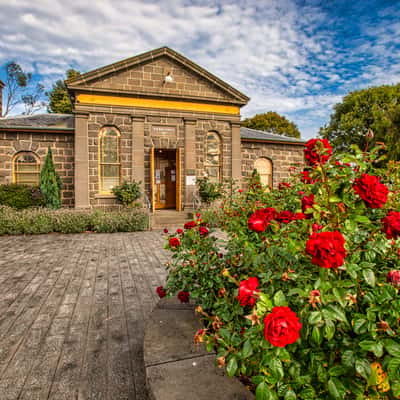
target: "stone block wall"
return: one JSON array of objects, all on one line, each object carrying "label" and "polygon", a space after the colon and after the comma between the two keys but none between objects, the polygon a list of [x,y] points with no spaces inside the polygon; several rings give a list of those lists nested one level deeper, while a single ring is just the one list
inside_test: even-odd
[{"label": "stone block wall", "polygon": [[246,178],[250,177],[253,170],[256,159],[262,157],[270,159],[273,165],[273,183],[274,187],[289,177],[289,168],[294,167],[299,171],[303,169],[304,165],[304,155],[303,151],[304,147],[301,145],[279,144],[242,141],[241,145],[242,165],[242,169],[243,185],[245,182]]},{"label": "stone block wall", "polygon": [[73,132],[69,133],[54,133],[48,132],[44,133],[38,132],[29,133],[25,132],[8,132],[0,131],[0,184],[12,183],[12,162],[14,157],[18,152],[25,151],[33,151],[40,159],[41,166],[44,163],[48,147],[50,147],[52,151],[55,168],[62,181],[62,201],[64,206],[70,207],[74,207],[74,137]]}]

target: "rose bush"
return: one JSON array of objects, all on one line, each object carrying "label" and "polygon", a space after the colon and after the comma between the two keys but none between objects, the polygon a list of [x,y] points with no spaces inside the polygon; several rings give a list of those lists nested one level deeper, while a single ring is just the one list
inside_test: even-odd
[{"label": "rose bush", "polygon": [[208,349],[217,351],[216,364],[226,369],[229,376],[238,376],[255,391],[257,400],[272,399],[350,399],[400,399],[400,242],[399,233],[400,193],[400,165],[390,162],[384,170],[380,169],[382,148],[376,148],[367,154],[354,147],[351,154],[332,154],[329,143],[313,141],[306,146],[307,170],[294,172],[286,185],[279,190],[264,191],[253,176],[247,191],[234,190],[231,198],[226,197],[214,217],[228,238],[219,240],[210,227],[206,233],[200,216],[185,227],[184,233],[168,235],[166,247],[172,250],[172,260],[168,267],[167,293],[172,296],[186,291],[198,304],[197,311],[204,321],[204,329],[196,334],[196,341],[206,343]]}]

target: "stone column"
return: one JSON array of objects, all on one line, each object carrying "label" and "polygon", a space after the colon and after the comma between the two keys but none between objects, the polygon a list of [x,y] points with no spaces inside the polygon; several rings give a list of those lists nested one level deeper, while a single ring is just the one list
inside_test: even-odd
[{"label": "stone column", "polygon": [[90,208],[89,189],[89,160],[88,137],[88,113],[75,114],[75,140],[74,144],[75,164],[75,176],[74,180],[75,196],[75,208]]},{"label": "stone column", "polygon": [[144,159],[144,125],[145,117],[132,116],[132,178],[136,181],[141,181],[141,187],[142,193],[144,193],[145,185],[144,178],[145,180]]},{"label": "stone column", "polygon": [[233,178],[240,188],[241,185],[241,148],[240,127],[240,123],[231,123],[232,137],[232,180]]},{"label": "stone column", "polygon": [[184,173],[182,174],[184,178],[184,185],[182,189],[184,192],[183,196],[184,200],[184,204],[185,208],[193,208],[193,194],[196,188],[196,185],[187,185],[186,182],[187,182],[186,178],[187,176],[192,177],[196,175],[196,151],[195,134],[196,120],[190,119],[185,119],[185,137],[184,160]]}]

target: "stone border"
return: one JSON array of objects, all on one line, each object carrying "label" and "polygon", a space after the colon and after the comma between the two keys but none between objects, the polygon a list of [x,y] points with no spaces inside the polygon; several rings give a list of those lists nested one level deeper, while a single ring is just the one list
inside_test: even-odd
[{"label": "stone border", "polygon": [[203,345],[194,345],[193,338],[196,331],[201,328],[201,324],[194,312],[194,304],[182,304],[173,299],[162,299],[155,307],[146,323],[144,341],[144,358],[147,388],[150,400],[207,400],[211,399],[228,400],[254,400],[254,395],[246,389],[238,380],[227,377],[224,370],[215,367],[215,353],[208,353]]}]

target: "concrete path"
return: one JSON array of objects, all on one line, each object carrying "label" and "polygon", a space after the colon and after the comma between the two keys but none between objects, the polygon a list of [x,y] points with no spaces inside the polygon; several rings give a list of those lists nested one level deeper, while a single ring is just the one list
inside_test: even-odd
[{"label": "concrete path", "polygon": [[142,347],[144,322],[158,299],[154,289],[164,282],[166,273],[163,264],[168,260],[168,253],[163,250],[163,234],[159,231],[116,234],[42,235],[22,237],[0,237],[0,400],[107,399],[111,400],[128,399],[146,400]]}]

